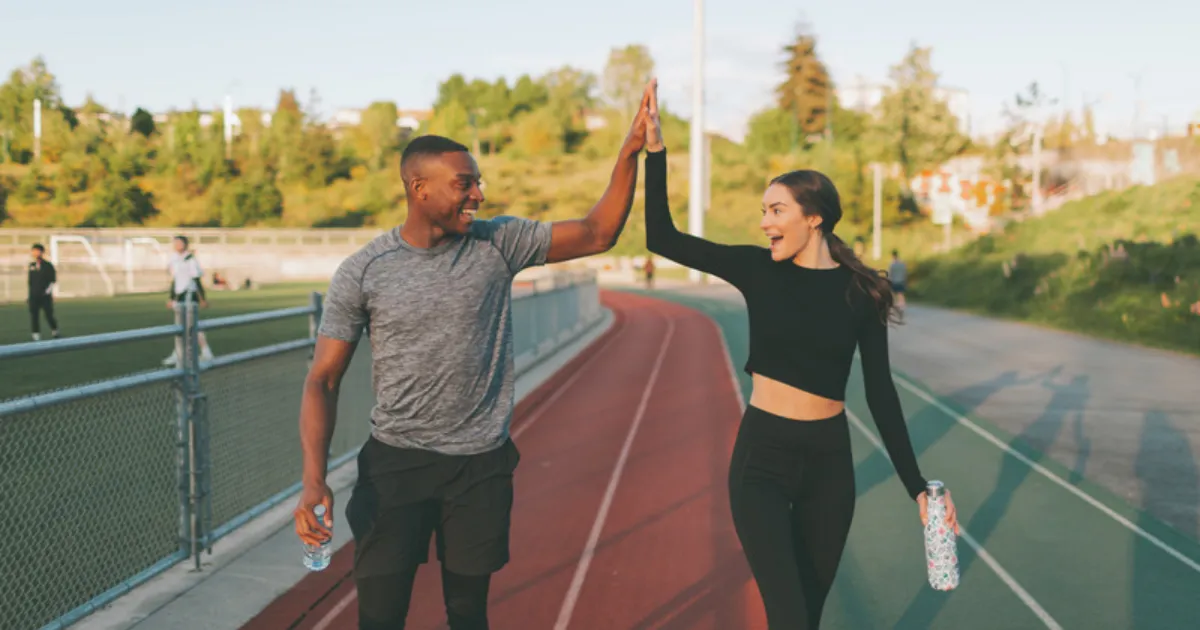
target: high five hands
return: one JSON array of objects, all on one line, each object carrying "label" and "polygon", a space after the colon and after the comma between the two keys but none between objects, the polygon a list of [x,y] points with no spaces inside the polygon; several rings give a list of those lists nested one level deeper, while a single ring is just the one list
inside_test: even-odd
[{"label": "high five hands", "polygon": [[634,154],[644,149],[654,152],[663,150],[663,146],[657,98],[657,78],[652,78],[647,84],[642,96],[642,99],[624,144],[624,148],[627,154]]}]

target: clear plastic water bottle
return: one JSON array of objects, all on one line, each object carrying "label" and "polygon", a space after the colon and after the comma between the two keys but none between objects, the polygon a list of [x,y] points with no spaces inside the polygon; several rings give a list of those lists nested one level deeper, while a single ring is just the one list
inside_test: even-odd
[{"label": "clear plastic water bottle", "polygon": [[946,502],[945,487],[942,482],[934,480],[928,482],[926,490],[927,500],[927,521],[924,533],[924,541],[929,584],[936,590],[949,591],[957,587],[959,582],[959,572],[957,550],[957,538],[953,530],[946,522]]},{"label": "clear plastic water bottle", "polygon": [[[325,540],[319,545],[303,544],[304,549],[303,562],[304,566],[311,571],[321,571],[329,566],[332,552],[331,538]],[[313,511],[318,520],[324,523],[324,518],[326,509],[324,505],[318,504]]]}]

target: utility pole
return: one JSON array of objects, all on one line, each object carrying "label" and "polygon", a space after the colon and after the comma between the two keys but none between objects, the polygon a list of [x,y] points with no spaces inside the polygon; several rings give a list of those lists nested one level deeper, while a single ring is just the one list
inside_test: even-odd
[{"label": "utility pole", "polygon": [[[689,234],[699,237],[703,236],[704,208],[706,195],[704,190],[705,178],[705,142],[703,108],[704,104],[704,14],[703,0],[693,0],[694,20],[693,59],[693,102],[690,135],[690,184],[688,208],[689,218]],[[694,269],[689,269],[689,280],[693,283],[700,283],[703,274]]]},{"label": "utility pole", "polygon": [[874,183],[873,242],[873,259],[878,261],[881,257],[882,241],[882,192],[883,182],[882,163],[877,162],[873,164]]},{"label": "utility pole", "polygon": [[34,160],[35,164],[40,163],[41,149],[41,100],[35,98],[33,105],[34,147]]},{"label": "utility pole", "polygon": [[1042,199],[1040,183],[1041,157],[1041,150],[1043,134],[1043,127],[1040,112],[1038,118],[1035,122],[1033,135],[1032,158],[1032,195],[1031,202],[1034,216],[1041,216],[1042,212]]},{"label": "utility pole", "polygon": [[232,160],[233,126],[232,119],[233,113],[231,96],[227,94],[225,98],[224,115],[223,119],[224,127],[225,155],[225,160]]}]

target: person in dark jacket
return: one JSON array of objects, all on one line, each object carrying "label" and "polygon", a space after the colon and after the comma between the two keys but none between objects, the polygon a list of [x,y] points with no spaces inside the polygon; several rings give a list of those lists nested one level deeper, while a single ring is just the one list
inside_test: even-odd
[{"label": "person in dark jacket", "polygon": [[40,244],[34,244],[31,249],[32,260],[28,268],[28,304],[30,313],[32,337],[35,341],[40,340],[40,313],[44,311],[54,339],[59,337],[58,324],[54,314],[53,295],[53,290],[57,280],[56,270],[53,264],[44,258],[45,248]]}]

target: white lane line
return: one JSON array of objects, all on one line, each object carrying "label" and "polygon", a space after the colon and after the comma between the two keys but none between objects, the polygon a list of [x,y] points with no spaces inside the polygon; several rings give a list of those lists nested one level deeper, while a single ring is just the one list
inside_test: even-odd
[{"label": "white lane line", "polygon": [[[580,365],[571,378],[562,384],[553,394],[540,404],[529,418],[513,431],[512,435],[514,439],[518,437],[536,421],[551,404],[567,391],[570,387],[599,356],[612,345],[615,338],[620,332],[620,328],[612,331],[612,333],[594,353]],[[326,630],[343,611],[354,602],[357,597],[357,591],[355,587],[341,599],[335,606],[318,621],[312,630]]]},{"label": "white lane line", "polygon": [[666,351],[675,331],[674,319],[667,317],[667,329],[632,423],[615,465],[607,488],[582,555],[576,568],[572,582],[562,604],[554,629],[559,630],[566,630],[577,602],[611,505],[633,442],[644,415],[652,389],[657,380]]},{"label": "white lane line", "polygon": [[[1061,626],[971,535],[961,523],[959,525],[961,532],[960,538],[966,542],[977,554],[1036,616],[1042,621],[1047,628],[1054,630],[1062,630]],[[868,429],[862,421],[850,410],[846,408],[846,415],[851,422],[884,456],[890,460],[885,448],[876,435]]]},{"label": "white lane line", "polygon": [[1125,527],[1195,571],[1200,573],[1200,564],[1102,503],[1084,491],[1066,481],[1040,464],[1032,460],[986,430],[953,410],[935,397],[928,394],[900,375],[893,374],[894,379],[902,386],[985,439],[1003,451],[1017,459],[1110,517]]},{"label": "white lane line", "polygon": [[353,589],[345,596],[327,613],[314,625],[313,630],[326,630],[343,611],[357,598],[357,589]]},{"label": "white lane line", "polygon": [[[980,545],[962,527],[960,522],[961,537],[975,550],[977,554],[1026,605],[1042,620],[1046,627],[1055,630],[1063,630],[1060,626],[1020,584]],[[710,317],[709,319],[713,324],[721,338],[731,381],[738,398],[740,406],[744,406],[744,399],[723,332],[720,326]],[[846,408],[847,418],[887,457],[886,451],[875,435],[869,431],[859,418]]]},{"label": "white lane line", "polygon": [[586,369],[602,355],[607,349],[613,345],[614,341],[620,334],[625,324],[618,323],[604,342],[602,346],[598,348],[576,369],[574,374],[554,391],[552,395],[538,405],[531,416],[512,431],[512,438],[516,439],[535,423],[552,404],[561,396],[585,373]]}]

